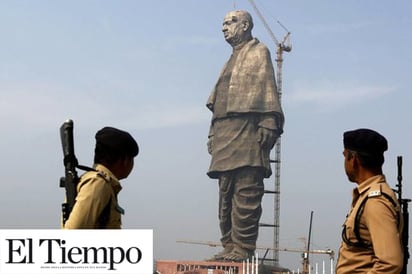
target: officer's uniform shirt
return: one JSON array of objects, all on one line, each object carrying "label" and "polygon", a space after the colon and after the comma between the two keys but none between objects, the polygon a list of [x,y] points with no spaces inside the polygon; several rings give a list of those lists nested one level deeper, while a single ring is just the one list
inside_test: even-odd
[{"label": "officer's uniform shirt", "polygon": [[64,228],[69,229],[93,229],[100,228],[121,229],[121,216],[124,212],[122,208],[118,205],[117,199],[117,195],[122,188],[118,179],[113,174],[111,171],[101,164],[98,164],[94,167],[96,171],[90,171],[81,176],[80,181],[77,187],[78,194],[77,195],[75,204],[69,218],[65,223]]},{"label": "officer's uniform shirt", "polygon": [[[343,240],[339,252],[336,270],[336,274],[351,273],[400,273],[403,262],[403,254],[401,244],[401,238],[402,222],[400,216],[400,208],[394,193],[387,183],[383,175],[377,175],[366,180],[353,190],[352,208],[345,221],[343,234],[349,242],[354,243],[358,242],[354,230],[356,214],[362,201],[368,196],[368,199],[364,206],[359,223],[361,239],[367,243],[371,244],[371,248],[352,246]],[[382,193],[389,194],[396,203],[396,208],[389,199],[385,197]]]}]

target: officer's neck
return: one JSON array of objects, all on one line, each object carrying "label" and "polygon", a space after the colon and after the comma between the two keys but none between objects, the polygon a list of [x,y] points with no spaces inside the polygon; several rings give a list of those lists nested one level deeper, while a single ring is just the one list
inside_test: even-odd
[{"label": "officer's neck", "polygon": [[366,181],[366,180],[370,178],[378,175],[382,175],[383,173],[381,168],[370,169],[366,169],[362,168],[364,169],[360,169],[356,177],[356,183],[359,185]]}]

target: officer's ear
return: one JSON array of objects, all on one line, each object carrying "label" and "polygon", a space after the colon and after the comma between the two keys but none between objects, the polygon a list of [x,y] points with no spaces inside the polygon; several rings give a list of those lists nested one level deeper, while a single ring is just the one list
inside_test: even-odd
[{"label": "officer's ear", "polygon": [[358,153],[357,152],[353,152],[352,155],[353,161],[352,159],[353,167],[355,167],[361,166],[361,164]]},{"label": "officer's ear", "polygon": [[353,158],[357,159],[357,152],[351,150],[347,150],[347,160],[352,160]]}]

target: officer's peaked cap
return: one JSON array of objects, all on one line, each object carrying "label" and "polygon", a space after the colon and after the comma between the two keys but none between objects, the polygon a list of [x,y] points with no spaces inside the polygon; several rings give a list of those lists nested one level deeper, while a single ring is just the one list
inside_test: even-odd
[{"label": "officer's peaked cap", "polygon": [[137,143],[135,140],[128,132],[111,127],[104,127],[96,133],[95,137],[96,141],[96,145],[102,145],[113,151],[120,153],[121,155],[125,155],[135,157],[139,152],[139,148]]},{"label": "officer's peaked cap", "polygon": [[386,138],[377,132],[373,130],[364,128],[358,129],[344,132],[343,140],[344,144],[344,148],[351,150],[368,154],[377,155],[384,154],[382,153],[388,149],[388,144]]}]

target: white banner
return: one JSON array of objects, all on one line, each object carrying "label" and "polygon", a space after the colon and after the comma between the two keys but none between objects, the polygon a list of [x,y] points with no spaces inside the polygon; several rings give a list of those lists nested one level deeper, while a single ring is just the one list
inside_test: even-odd
[{"label": "white banner", "polygon": [[98,230],[72,230],[50,229],[22,229],[4,230],[0,229],[0,274],[106,274],[153,274],[153,231],[136,229],[108,230],[104,229]]}]

